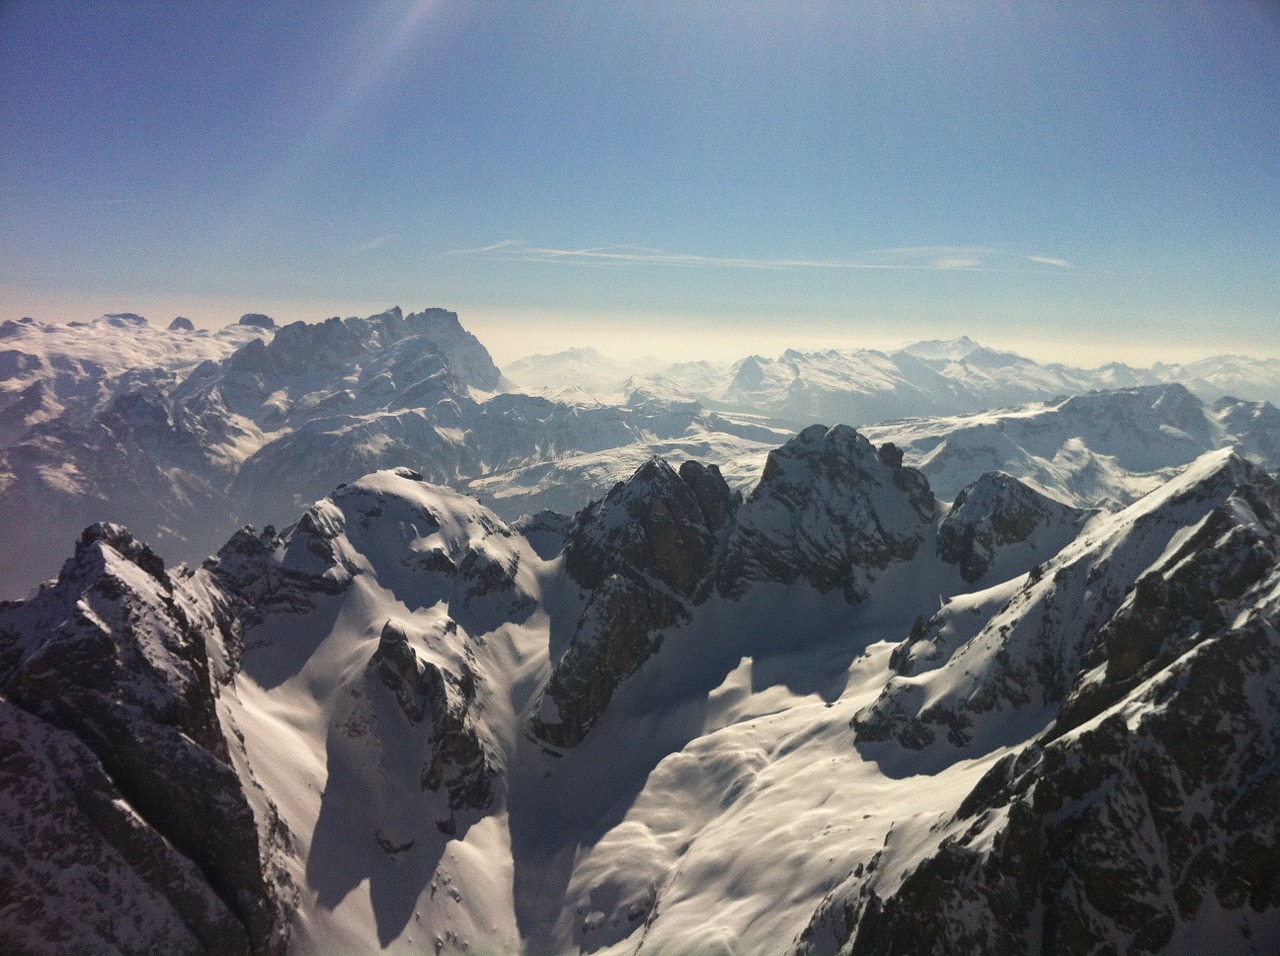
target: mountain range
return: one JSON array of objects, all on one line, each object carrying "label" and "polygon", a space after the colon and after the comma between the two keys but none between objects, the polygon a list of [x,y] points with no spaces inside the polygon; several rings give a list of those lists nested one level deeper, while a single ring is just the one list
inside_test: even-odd
[{"label": "mountain range", "polygon": [[4,763],[3,946],[13,952],[469,952],[876,953],[902,950],[1198,952],[1208,939],[1235,952],[1272,952],[1280,936],[1275,788],[1280,785],[1279,490],[1269,475],[1229,451],[1209,452],[1159,489],[1117,513],[1072,510],[1005,476],[980,479],[947,510],[887,443],[877,448],[848,426],[811,427],[771,454],[759,485],[743,500],[711,466],[651,461],[564,526],[519,530],[471,499],[404,469],[376,472],[318,501],[282,532],[242,530],[200,568],[170,568],[120,525],[90,526],[54,584],[0,610],[0,762]]},{"label": "mountain range", "polygon": [[[4,521],[56,555],[60,524],[102,509],[65,548],[58,576],[0,608],[0,944],[3,952],[683,954],[1094,953],[1275,953],[1280,935],[1280,488],[1275,479],[1275,409],[1262,401],[1201,398],[1180,384],[1145,384],[861,427],[807,423],[640,390],[615,405],[517,394],[452,312],[383,315],[274,329],[255,319],[197,363],[124,381],[122,367],[78,413],[34,419],[5,451]],[[558,512],[521,508],[593,456],[597,469],[556,492],[590,491]],[[210,557],[173,564],[147,538],[190,543],[222,534]],[[962,343],[922,343],[913,361],[950,363]]]},{"label": "mountain range", "polygon": [[[773,362],[751,356],[730,368],[689,361],[620,379],[621,393],[599,398],[588,393],[612,363],[588,349],[515,362],[504,377],[484,347],[448,312],[435,308],[406,316],[397,308],[377,315],[276,328],[268,317],[251,314],[218,333],[195,331],[180,319],[164,330],[131,313],[106,316],[94,323],[6,322],[0,329],[0,423],[0,523],[11,531],[0,544],[0,597],[17,598],[53,574],[82,527],[102,519],[124,523],[171,562],[199,562],[241,524],[280,524],[338,484],[384,467],[411,466],[432,480],[478,495],[508,521],[548,508],[569,515],[653,456],[717,463],[735,491],[754,486],[769,450],[814,421],[869,426],[904,414],[938,420],[891,425],[874,435],[897,443],[947,500],[986,470],[1001,469],[1067,503],[1118,506],[1131,501],[1204,451],[1229,446],[1276,468],[1275,411],[1257,401],[1280,376],[1266,361],[1225,358],[1200,362],[1193,384],[1202,394],[1161,399],[1161,385],[1140,385],[1170,371],[1169,365],[1141,372],[1115,365],[1091,372],[1044,365],[981,347],[969,339],[923,342],[896,352],[788,352]],[[1105,433],[1112,418],[1132,419],[1142,405],[1160,408],[1132,426],[1163,450],[1149,461]],[[1244,400],[1226,404],[1205,381],[1247,377]],[[1092,401],[1094,423],[1078,421],[1084,409],[1061,401],[1105,384],[1114,388]],[[1028,413],[1031,420],[1060,420],[1052,435],[1023,440]],[[508,376],[541,374],[541,394],[522,394]],[[1038,411],[990,409],[1013,402],[1047,403]]]},{"label": "mountain range", "polygon": [[1224,397],[1280,403],[1280,360],[1221,355],[1185,364],[1158,363],[1146,369],[1116,363],[1089,370],[1056,363],[1043,365],[1018,355],[983,347],[966,336],[953,340],[919,342],[896,351],[830,349],[818,351],[788,350],[774,360],[753,354],[734,363],[684,362],[663,367],[654,359],[643,359],[638,366],[623,366],[588,348],[531,357],[512,363],[505,372],[518,387],[541,394],[558,395],[567,389],[594,394],[603,402],[614,402],[636,390],[699,401],[711,409],[769,416],[799,428],[813,421],[870,424],[903,417],[946,416],[1094,391],[1179,383],[1210,404]]}]

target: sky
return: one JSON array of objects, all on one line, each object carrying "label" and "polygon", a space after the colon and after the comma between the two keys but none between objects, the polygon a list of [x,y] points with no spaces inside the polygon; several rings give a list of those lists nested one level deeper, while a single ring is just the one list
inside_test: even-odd
[{"label": "sky", "polygon": [[500,360],[588,344],[610,353],[726,358],[793,347],[875,347],[963,334],[1043,360],[1144,363],[1225,352],[1280,356],[1280,4],[1270,0],[1003,2],[499,2],[424,0],[203,2],[2,0],[0,13],[0,319],[79,320],[131,310],[163,323],[180,314],[214,328],[257,310],[283,321],[436,306],[454,309]]}]

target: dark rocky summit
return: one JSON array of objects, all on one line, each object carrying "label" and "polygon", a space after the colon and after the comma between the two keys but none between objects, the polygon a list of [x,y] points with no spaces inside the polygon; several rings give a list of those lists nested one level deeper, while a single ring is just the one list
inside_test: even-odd
[{"label": "dark rocky summit", "polygon": [[[221,662],[210,656],[220,648],[218,625],[200,601],[169,576],[159,558],[117,525],[97,525],[87,529],[57,581],[23,604],[0,604],[0,694],[44,726],[42,736],[52,739],[57,731],[78,741],[63,748],[69,759],[85,765],[85,747],[139,818],[132,836],[100,813],[88,821],[106,843],[126,840],[111,859],[114,872],[129,866],[156,893],[168,899],[176,939],[184,932],[215,936],[222,951],[238,936],[254,954],[284,954],[296,890],[276,859],[290,843],[269,805],[262,817],[254,810],[253,781],[241,779],[233,765],[231,747],[217,714]],[[158,879],[141,846],[164,840],[196,868],[184,869],[167,853],[154,863],[183,873],[172,885]],[[227,929],[228,917],[207,903],[211,894],[238,924],[238,934]],[[30,880],[39,861],[31,858],[17,879]],[[112,789],[101,784],[100,806]]]},{"label": "dark rocky summit", "polygon": [[960,492],[938,530],[938,554],[944,561],[957,565],[964,580],[971,583],[980,580],[991,568],[999,553],[1014,545],[1031,541],[1038,534],[1048,539],[1042,557],[1049,557],[1074,536],[1092,512],[1065,505],[1036,492],[1010,476],[1000,473],[988,473]]},{"label": "dark rocky summit", "polygon": [[564,748],[577,744],[604,711],[618,686],[661,646],[664,631],[688,620],[690,608],[709,596],[720,541],[739,504],[716,468],[687,461],[678,472],[656,457],[642,465],[628,482],[619,482],[603,499],[591,503],[574,521],[564,553],[566,573],[589,595],[568,648],[556,665],[543,693],[542,708],[532,721],[532,733],[541,740]]},{"label": "dark rocky summit", "polygon": [[752,583],[770,582],[789,583],[803,577],[820,593],[839,589],[851,603],[864,599],[877,575],[892,563],[912,559],[932,527],[936,503],[925,478],[916,470],[902,467],[896,455],[882,456],[867,440],[846,425],[826,428],[817,424],[806,429],[782,447],[770,453],[760,481],[739,512],[716,575],[720,594],[740,597]]},{"label": "dark rocky summit", "polygon": [[576,519],[564,553],[566,571],[587,593],[585,607],[568,649],[556,665],[531,728],[537,738],[564,748],[578,743],[605,709],[618,685],[660,648],[666,632],[689,621],[691,609],[716,594],[733,599],[760,583],[788,584],[802,577],[821,593],[838,589],[851,604],[865,599],[878,574],[893,563],[911,560],[931,530],[936,503],[923,477],[890,451],[882,455],[851,428],[812,426],[770,455],[759,485],[745,503],[731,493],[716,467],[685,461],[678,474],[659,458],[645,463],[628,482],[617,484],[604,499],[591,503]]}]

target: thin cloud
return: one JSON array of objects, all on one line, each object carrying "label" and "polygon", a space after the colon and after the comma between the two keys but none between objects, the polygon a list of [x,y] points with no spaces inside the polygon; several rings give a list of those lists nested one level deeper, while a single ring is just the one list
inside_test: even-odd
[{"label": "thin cloud", "polygon": [[959,270],[970,269],[983,265],[983,259],[975,257],[951,256],[937,259],[934,263],[934,267],[940,270]]},{"label": "thin cloud", "polygon": [[1071,263],[1061,258],[1033,255],[1028,255],[1024,258],[1032,262],[1064,268],[1072,268]]},{"label": "thin cloud", "polygon": [[355,247],[354,252],[358,254],[372,252],[381,249],[391,242],[396,238],[396,234],[386,234],[367,241]]},{"label": "thin cloud", "polygon": [[763,258],[720,256],[692,253],[675,253],[635,246],[619,245],[598,247],[562,248],[529,245],[516,240],[507,239],[476,248],[448,250],[444,255],[475,257],[506,261],[553,263],[571,265],[644,265],[670,267],[717,268],[763,270],[959,271],[980,272],[1013,271],[993,264],[1001,261],[1033,259],[1045,263],[1067,265],[1065,261],[1042,257],[1016,256],[984,248],[943,246],[872,250],[855,259]]}]

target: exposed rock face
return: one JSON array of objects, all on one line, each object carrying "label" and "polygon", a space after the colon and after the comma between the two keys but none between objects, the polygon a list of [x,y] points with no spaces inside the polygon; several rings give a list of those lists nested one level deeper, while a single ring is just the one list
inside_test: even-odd
[{"label": "exposed rock face", "polygon": [[960,492],[938,530],[938,554],[943,560],[958,566],[964,580],[971,583],[979,580],[988,572],[999,553],[1010,546],[1027,542],[1038,534],[1047,540],[1041,558],[1050,557],[1072,538],[1092,512],[1064,505],[1034,491],[1010,476],[1000,473],[988,473]]},{"label": "exposed rock face", "polygon": [[[715,556],[716,536],[737,504],[717,470],[696,465],[683,469],[684,475],[678,474],[664,461],[655,457],[643,465],[628,482],[617,484],[604,499],[591,502],[578,517],[565,554],[566,571],[584,588],[593,589],[611,575],[628,572],[652,578],[681,596],[690,597],[710,572]],[[704,500],[711,513],[704,510]]]},{"label": "exposed rock face", "polygon": [[715,467],[687,461],[678,474],[660,459],[653,459],[578,516],[565,551],[565,571],[590,594],[570,646],[554,669],[531,727],[538,739],[560,746],[576,745],[607,706],[618,685],[658,650],[667,630],[688,621],[691,609],[716,592],[733,599],[760,582],[790,583],[802,577],[823,594],[837,588],[851,604],[865,598],[878,573],[894,562],[911,560],[932,528],[936,503],[922,475],[904,467],[892,447],[881,454],[851,428],[813,426],[771,454],[758,487],[741,506]]},{"label": "exposed rock face", "polygon": [[428,722],[430,726],[430,755],[420,777],[423,790],[438,791],[443,784],[448,796],[449,816],[437,821],[437,826],[447,834],[456,833],[457,825],[455,814],[459,811],[481,811],[489,807],[494,799],[496,771],[493,755],[470,713],[476,700],[476,676],[469,666],[464,665],[460,674],[419,658],[401,625],[389,620],[383,627],[378,648],[370,660],[369,668],[394,695],[405,717],[414,724]]},{"label": "exposed rock face", "polygon": [[1248,596],[1260,597],[1258,588],[1275,574],[1280,546],[1280,486],[1261,472],[1211,511],[1185,540],[1135,581],[1132,591],[1117,613],[1101,628],[1082,665],[1090,671],[1101,670],[1101,678],[1079,682],[1065,700],[1052,733],[1059,736],[1089,720],[1182,657],[1216,631],[1233,623],[1239,614],[1254,605]]},{"label": "exposed rock face", "polygon": [[[210,644],[217,643],[217,625],[202,603],[170,578],[159,558],[117,525],[95,525],[86,531],[58,580],[24,605],[0,605],[0,689],[14,704],[54,728],[72,735],[91,751],[150,833],[152,828],[198,868],[208,887],[237,919],[254,953],[279,954],[285,952],[296,891],[275,860],[288,840],[268,808],[266,820],[257,818],[246,789],[253,787],[233,770],[229,742],[219,721]],[[192,892],[188,880],[176,886],[173,911],[185,926]]]},{"label": "exposed rock face", "polygon": [[71,733],[59,730],[0,697],[0,851],[0,910],[7,914],[0,924],[0,949],[9,954],[54,954],[105,951],[125,953],[248,954],[250,945],[243,925],[213,891],[198,868],[129,807],[96,756]]},{"label": "exposed rock face", "polygon": [[894,562],[913,558],[932,525],[936,503],[923,476],[916,470],[901,467],[890,452],[888,463],[865,438],[846,426],[827,427],[816,425],[806,429],[781,448],[771,453],[760,482],[738,513],[716,578],[720,593],[739,597],[753,583],[771,581],[789,583],[803,577],[820,593],[839,588],[850,602],[862,601],[877,573]]},{"label": "exposed rock face", "polygon": [[565,550],[565,568],[570,577],[590,594],[567,651],[556,665],[544,691],[540,712],[532,719],[532,732],[540,739],[563,748],[577,744],[604,711],[618,686],[660,647],[664,630],[687,620],[690,607],[709,596],[721,537],[737,509],[739,498],[731,492],[716,467],[686,461],[678,474],[663,460],[655,458],[645,463],[628,482],[617,484],[605,498],[591,503],[576,519]]},{"label": "exposed rock face", "polygon": [[[832,937],[852,955],[926,951],[944,940],[948,950],[1002,953],[1161,952],[1172,943],[1178,925],[1205,918],[1216,926],[1240,925],[1280,904],[1280,821],[1273,808],[1280,787],[1280,661],[1275,603],[1271,600],[1235,625],[1203,636],[1138,692],[1100,719],[999,762],[963,803],[940,846],[883,899],[868,880],[855,896],[822,908],[798,952],[833,952],[815,941]],[[1256,952],[1270,951],[1263,936]],[[1266,585],[1280,583],[1273,571]]]}]

